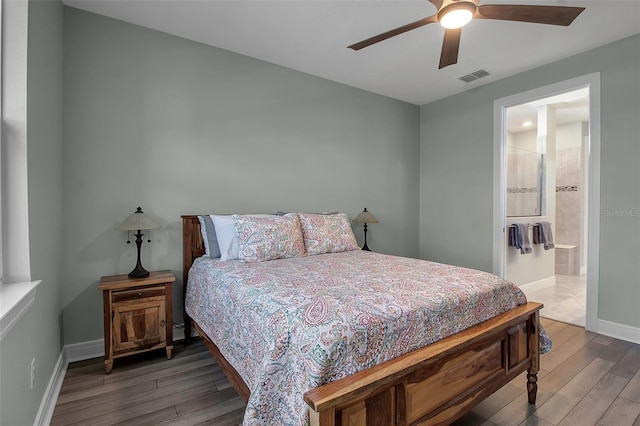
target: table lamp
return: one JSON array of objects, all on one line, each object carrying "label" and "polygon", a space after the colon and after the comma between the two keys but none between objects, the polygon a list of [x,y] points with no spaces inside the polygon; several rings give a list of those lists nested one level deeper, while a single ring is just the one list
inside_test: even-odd
[{"label": "table lamp", "polygon": [[[129,278],[143,278],[149,276],[149,272],[141,265],[141,246],[143,241],[142,236],[146,235],[141,232],[143,230],[148,230],[160,228],[160,225],[151,217],[142,211],[141,207],[138,207],[136,211],[125,218],[124,221],[116,228],[122,230],[128,230],[128,235],[127,244],[130,244],[129,231],[137,231],[134,235],[136,236],[137,254],[137,263],[135,267],[128,275]],[[150,237],[147,242],[151,242]]]},{"label": "table lamp", "polygon": [[375,216],[368,211],[367,208],[364,208],[363,212],[359,213],[353,220],[354,223],[363,223],[364,233],[364,245],[361,250],[371,251],[370,250],[367,245],[367,223],[379,223]]}]

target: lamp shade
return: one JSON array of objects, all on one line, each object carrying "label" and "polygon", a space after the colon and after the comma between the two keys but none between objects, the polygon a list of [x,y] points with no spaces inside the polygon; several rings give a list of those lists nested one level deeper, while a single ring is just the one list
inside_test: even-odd
[{"label": "lamp shade", "polygon": [[353,220],[354,223],[379,223],[379,222],[371,212],[367,211],[366,207],[363,212],[359,213]]},{"label": "lamp shade", "polygon": [[160,225],[149,215],[143,212],[139,206],[136,211],[125,218],[123,222],[116,229],[125,230],[132,230],[155,229],[160,228]]}]

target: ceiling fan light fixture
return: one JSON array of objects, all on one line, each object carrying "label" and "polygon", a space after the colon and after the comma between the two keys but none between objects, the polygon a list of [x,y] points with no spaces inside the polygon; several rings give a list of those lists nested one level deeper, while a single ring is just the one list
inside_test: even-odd
[{"label": "ceiling fan light fixture", "polygon": [[460,28],[470,22],[477,10],[476,5],[470,1],[461,1],[459,2],[451,3],[440,10],[437,15],[437,19],[442,26],[447,29],[455,29]]}]

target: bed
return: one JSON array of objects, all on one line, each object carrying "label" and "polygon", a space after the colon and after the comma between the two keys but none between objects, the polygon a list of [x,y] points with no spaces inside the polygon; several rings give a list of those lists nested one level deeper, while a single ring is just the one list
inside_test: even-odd
[{"label": "bed", "polygon": [[[421,329],[403,332],[399,324],[404,324],[400,305],[393,301],[403,293],[388,295],[384,291],[405,285],[411,287],[413,263],[422,261],[357,251],[295,259],[282,259],[251,265],[248,280],[253,286],[249,290],[238,287],[239,276],[247,269],[235,262],[217,262],[202,257],[205,251],[198,215],[184,215],[183,220],[183,256],[185,301],[190,290],[190,300],[204,300],[204,293],[217,292],[214,299],[222,300],[226,291],[235,295],[220,303],[219,311],[229,312],[226,321],[222,313],[207,314],[204,301],[198,306],[189,305],[194,322],[185,309],[185,339],[189,341],[192,324],[237,391],[248,403],[244,424],[379,425],[450,424],[496,390],[526,371],[529,403],[536,403],[540,335],[539,314],[542,305],[515,294],[512,302],[496,302],[493,296],[480,300],[476,309],[465,303],[457,303],[457,311],[452,313],[440,306],[432,306],[428,309],[438,314],[437,321],[420,322],[431,325],[430,337]],[[344,293],[341,286],[355,275],[364,275],[361,264],[378,265],[380,277],[392,270],[395,279],[393,287],[385,286],[383,281],[367,276],[369,288],[361,298],[365,306],[384,312],[391,321],[377,324],[382,337],[345,330],[338,322],[325,322],[343,313],[358,319],[350,322],[369,329],[376,318],[371,312],[355,313],[346,308],[352,305],[330,295]],[[312,327],[303,331],[282,313],[283,300],[310,297],[297,291],[308,291],[304,274],[325,276],[318,299],[334,301],[313,305],[311,301],[301,314]],[[489,274],[448,265],[429,263],[437,275],[441,275],[455,287],[458,275],[470,276],[482,286],[497,278]],[[259,277],[274,277],[281,272],[294,278],[289,288],[281,290],[261,284]],[[247,345],[239,351],[252,355],[247,357],[229,350],[234,337],[242,336]],[[341,264],[352,274],[343,280],[326,277]],[[473,309],[486,315],[478,324],[468,326],[459,319],[474,316]],[[195,279],[206,275],[216,277],[216,285]],[[257,319],[257,310],[269,311],[268,321]],[[507,284],[500,284],[502,293],[517,293]],[[322,294],[324,286],[334,282],[335,287]],[[342,336],[335,342],[326,340],[329,335]],[[355,340],[355,350],[343,342]],[[336,303],[344,303],[345,310],[335,309]],[[249,306],[248,314],[239,313],[243,306]],[[421,315],[420,309],[412,309],[410,315]],[[195,282],[204,282],[202,289],[197,290]],[[325,369],[319,368],[320,363],[332,366]],[[260,343],[262,335],[272,337]],[[294,354],[312,354],[305,358]],[[305,336],[299,343],[295,336]]]}]

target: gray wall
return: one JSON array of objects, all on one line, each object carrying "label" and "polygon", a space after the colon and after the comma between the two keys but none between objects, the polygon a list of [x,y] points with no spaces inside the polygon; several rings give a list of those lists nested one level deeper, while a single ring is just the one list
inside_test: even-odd
[{"label": "gray wall", "polygon": [[[62,122],[62,59],[63,7],[59,1],[30,1],[28,10],[27,103],[27,144],[30,260],[32,279],[44,281],[37,289],[35,302],[4,339],[0,347],[1,368],[0,387],[2,402],[0,425],[24,425],[33,424],[45,391],[62,348],[60,319],[61,309],[60,260],[62,233]],[[29,366],[32,358],[36,358],[36,381],[34,390],[29,389]]]},{"label": "gray wall", "polygon": [[[179,276],[174,311],[181,318],[181,214],[222,212],[343,211],[353,217],[367,206],[381,222],[370,227],[368,243],[375,251],[417,257],[418,246],[419,107],[166,34],[70,8],[64,8],[64,205],[63,266],[64,342],[71,343],[102,338],[101,294],[96,287],[100,276],[130,272],[135,263],[135,247],[125,244],[126,234],[114,228],[139,205],[160,220],[166,228],[152,233],[152,243],[143,245],[143,263],[147,269],[170,269]],[[358,227],[355,234],[362,242],[362,229]]]},{"label": "gray wall", "polygon": [[[496,99],[594,72],[601,72],[601,195],[599,308],[598,319],[640,328],[640,311],[637,306],[640,299],[640,223],[640,59],[640,34],[632,37],[421,107],[420,194],[420,257],[477,268],[490,271],[492,267],[492,199],[493,103]],[[610,212],[624,212],[620,217]]]}]

